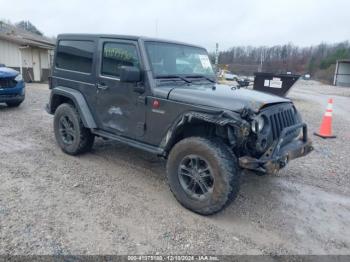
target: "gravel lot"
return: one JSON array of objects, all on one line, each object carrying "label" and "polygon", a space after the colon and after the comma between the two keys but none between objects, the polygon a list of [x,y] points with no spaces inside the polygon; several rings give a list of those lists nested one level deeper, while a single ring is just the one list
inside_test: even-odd
[{"label": "gravel lot", "polygon": [[[157,254],[271,254],[350,254],[350,134],[349,130],[350,88],[337,88],[320,84],[313,81],[299,81],[288,96],[294,100],[308,125],[316,150],[309,156],[292,162],[276,176],[259,177],[247,172],[243,177],[239,198],[223,212],[209,217],[199,216],[181,207],[176,201],[169,190],[165,178],[164,162],[151,155],[118,143],[98,139],[91,153],[76,157],[64,155],[55,143],[52,127],[52,118],[43,109],[48,100],[49,92],[47,85],[27,84],[27,100],[18,108],[12,109],[0,104],[0,254]],[[333,129],[338,138],[326,141],[311,134],[318,129],[329,97],[334,97]]]}]

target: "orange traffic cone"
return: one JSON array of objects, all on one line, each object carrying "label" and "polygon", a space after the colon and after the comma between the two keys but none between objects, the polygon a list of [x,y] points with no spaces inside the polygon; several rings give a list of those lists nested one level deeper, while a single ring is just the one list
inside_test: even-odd
[{"label": "orange traffic cone", "polygon": [[334,138],[337,136],[332,135],[332,120],[333,104],[333,100],[331,97],[328,101],[328,104],[327,109],[324,115],[320,128],[318,133],[315,133],[313,134],[323,138]]}]

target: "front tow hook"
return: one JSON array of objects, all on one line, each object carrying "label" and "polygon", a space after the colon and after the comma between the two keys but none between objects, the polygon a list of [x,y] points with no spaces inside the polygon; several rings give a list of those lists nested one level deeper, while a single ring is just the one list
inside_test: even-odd
[{"label": "front tow hook", "polygon": [[280,168],[284,168],[288,163],[288,155],[285,156],[281,159],[279,161]]}]

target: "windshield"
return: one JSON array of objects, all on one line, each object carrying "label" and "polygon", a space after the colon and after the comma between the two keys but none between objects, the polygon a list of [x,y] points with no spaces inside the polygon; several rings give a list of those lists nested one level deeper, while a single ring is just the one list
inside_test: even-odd
[{"label": "windshield", "polygon": [[208,55],[205,49],[189,46],[177,44],[157,42],[145,42],[146,48],[153,72],[155,77],[170,76],[180,76],[203,75],[212,77],[214,74]]}]

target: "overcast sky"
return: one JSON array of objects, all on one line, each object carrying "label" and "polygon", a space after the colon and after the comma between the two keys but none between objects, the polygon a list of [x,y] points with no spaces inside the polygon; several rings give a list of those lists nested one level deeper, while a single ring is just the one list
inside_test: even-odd
[{"label": "overcast sky", "polygon": [[14,22],[22,20],[29,20],[40,30],[45,34],[51,36],[61,33],[105,33],[141,35],[171,39],[202,45],[211,51],[215,49],[215,43],[218,42],[221,50],[236,45],[273,45],[291,42],[298,45],[306,46],[323,42],[333,43],[350,39],[350,0],[239,0],[147,0],[66,0],[62,1],[54,0],[45,1],[41,0],[0,0],[0,18]]}]

